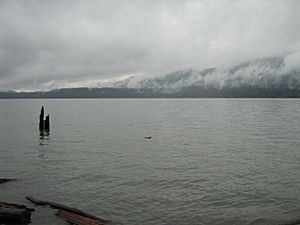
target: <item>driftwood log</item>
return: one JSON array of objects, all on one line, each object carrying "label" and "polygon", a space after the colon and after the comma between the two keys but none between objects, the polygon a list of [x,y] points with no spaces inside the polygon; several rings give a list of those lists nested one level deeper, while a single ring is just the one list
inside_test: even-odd
[{"label": "driftwood log", "polygon": [[94,219],[89,218],[73,213],[68,212],[63,210],[59,210],[55,215],[56,215],[63,218],[64,219],[68,222],[72,224],[79,225],[105,225]]},{"label": "driftwood log", "polygon": [[50,201],[46,201],[35,198],[31,196],[27,196],[26,199],[34,203],[34,204],[43,206],[44,205],[48,205],[54,208],[63,210],[70,213],[80,215],[80,216],[92,219],[100,223],[108,223],[109,221],[104,219],[90,214],[76,208],[71,207],[58,203]]},{"label": "driftwood log", "polygon": [[30,219],[31,212],[25,209],[9,208],[0,208],[0,221],[5,220],[15,220],[24,222],[28,221],[29,223]]},{"label": "driftwood log", "polygon": [[20,224],[29,224],[31,220],[31,212],[35,210],[34,209],[28,208],[24,205],[20,205],[12,203],[10,203],[0,202],[0,222],[9,221],[13,222],[12,221],[16,222]]},{"label": "driftwood log", "polygon": [[298,220],[291,221],[280,223],[280,225],[300,225],[300,219]]}]

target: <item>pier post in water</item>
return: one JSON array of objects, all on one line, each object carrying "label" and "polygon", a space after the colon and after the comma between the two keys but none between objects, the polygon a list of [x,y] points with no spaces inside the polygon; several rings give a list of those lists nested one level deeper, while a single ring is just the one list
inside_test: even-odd
[{"label": "pier post in water", "polygon": [[50,128],[50,118],[49,113],[46,117],[45,122],[45,131],[48,132],[49,132]]},{"label": "pier post in water", "polygon": [[50,118],[49,113],[46,117],[44,121],[44,108],[42,105],[41,110],[41,112],[39,118],[39,128],[40,132],[47,132],[47,134],[50,130]]},{"label": "pier post in water", "polygon": [[39,127],[40,131],[43,131],[44,129],[44,107],[42,106],[40,115],[39,120]]}]

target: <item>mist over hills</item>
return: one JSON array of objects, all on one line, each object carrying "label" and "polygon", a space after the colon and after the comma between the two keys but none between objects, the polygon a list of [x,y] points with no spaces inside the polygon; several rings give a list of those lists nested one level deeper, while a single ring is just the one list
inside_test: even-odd
[{"label": "mist over hills", "polygon": [[0,98],[156,98],[165,97],[163,98],[212,97],[269,97],[273,98],[280,97],[300,97],[300,70],[295,67],[290,67],[289,63],[285,57],[272,57],[270,58],[258,59],[242,63],[232,67],[224,69],[216,68],[208,68],[201,70],[193,69],[193,68],[176,71],[160,77],[152,78],[145,78],[139,81],[137,77],[132,77],[114,83],[113,87],[91,88],[84,87],[80,88],[70,88],[56,89],[44,92],[24,92],[4,91],[0,92]]},{"label": "mist over hills", "polygon": [[[271,57],[273,58],[258,59],[242,63],[226,69],[210,68],[200,70],[196,70],[192,68],[179,71],[176,71],[165,76],[152,79],[147,79],[140,81],[135,85],[139,88],[143,88],[155,90],[155,91],[165,93],[172,93],[179,92],[186,88],[191,86],[195,87],[196,86],[205,89],[213,88],[216,89],[249,87],[256,88],[271,88],[300,89],[300,70],[288,70],[285,65],[284,57]],[[130,80],[129,80],[126,87],[130,86]]]}]

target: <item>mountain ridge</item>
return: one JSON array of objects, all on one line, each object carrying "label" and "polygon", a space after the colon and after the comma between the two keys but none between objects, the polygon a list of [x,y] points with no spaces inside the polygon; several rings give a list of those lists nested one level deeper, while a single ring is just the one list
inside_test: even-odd
[{"label": "mountain ridge", "polygon": [[86,87],[76,88],[67,88],[55,89],[48,91],[23,92],[7,91],[0,92],[0,98],[210,98],[227,98],[236,97],[246,98],[265,97],[269,98],[286,97],[300,97],[300,70],[293,70],[289,71],[286,66],[284,57],[269,57],[271,58],[258,59],[241,63],[232,67],[225,69],[220,69],[215,67],[198,70],[191,68],[175,71],[164,76],[153,78],[146,78],[140,81],[136,82],[134,76],[114,83],[113,87],[90,88]]}]

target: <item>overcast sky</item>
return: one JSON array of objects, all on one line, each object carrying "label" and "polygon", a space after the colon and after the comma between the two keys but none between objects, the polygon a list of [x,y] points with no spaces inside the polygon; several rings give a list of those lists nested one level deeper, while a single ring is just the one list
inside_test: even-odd
[{"label": "overcast sky", "polygon": [[300,1],[281,0],[215,1],[174,1],[151,0],[145,1],[140,0],[100,1],[68,1],[0,0],[0,90],[8,89],[25,90],[44,90],[61,87],[84,86],[99,86],[106,82],[114,81],[132,76],[154,76],[163,75],[168,72],[191,67],[202,68],[213,66],[227,66],[251,59],[281,55],[285,55],[297,63],[300,59]]}]

